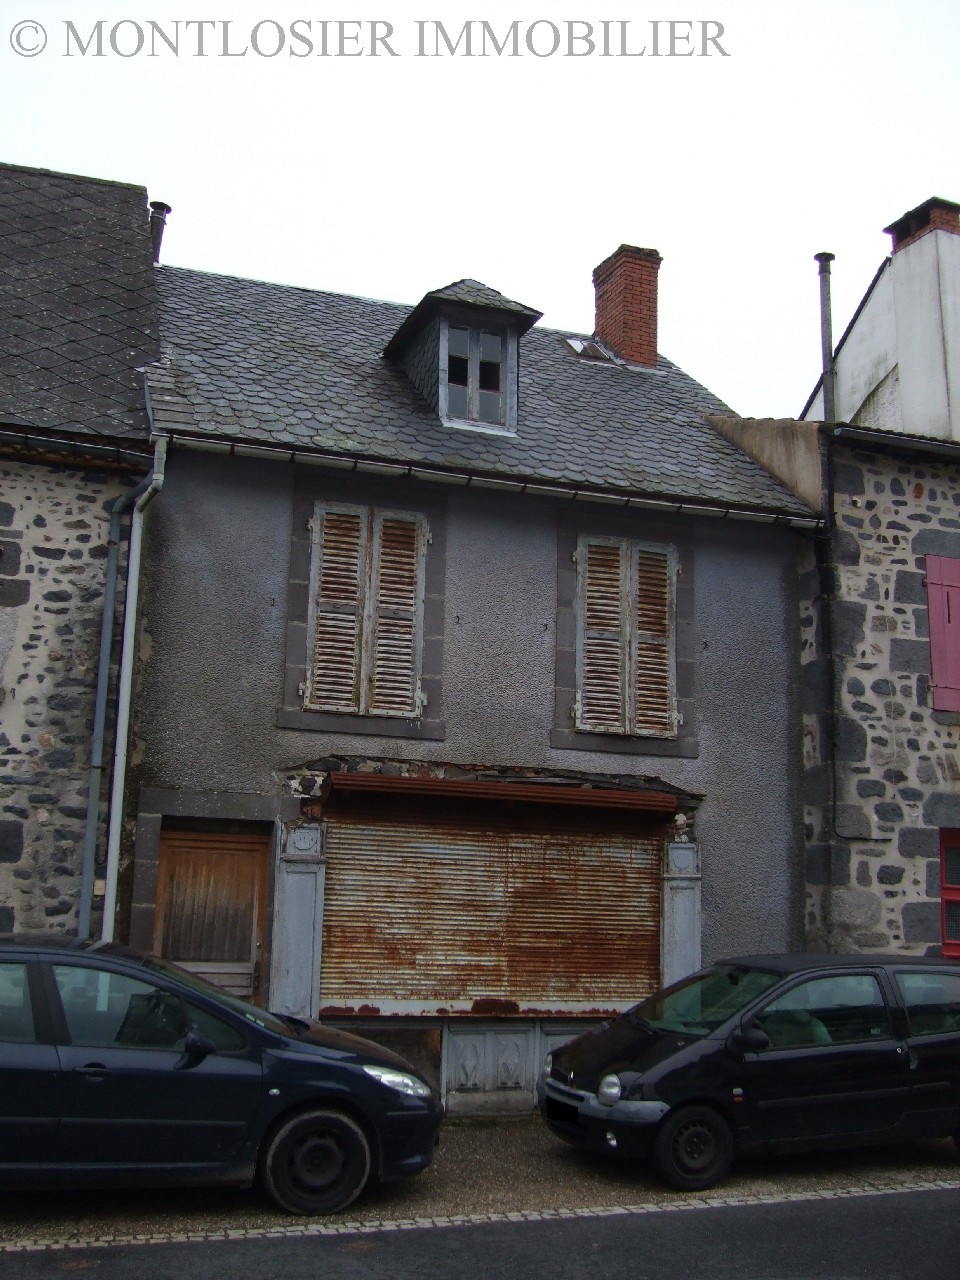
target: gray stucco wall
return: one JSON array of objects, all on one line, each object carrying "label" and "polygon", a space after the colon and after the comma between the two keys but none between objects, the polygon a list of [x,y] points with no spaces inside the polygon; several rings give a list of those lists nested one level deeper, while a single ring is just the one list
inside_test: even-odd
[{"label": "gray stucco wall", "polygon": [[[581,518],[587,532],[623,531],[656,542],[670,532],[639,516],[625,525],[623,515],[551,500],[403,483],[389,489],[391,506],[415,511],[421,498],[430,505],[434,552],[443,553],[442,739],[437,740],[278,728],[285,657],[294,469],[284,464],[228,460],[172,451],[164,490],[148,511],[135,785],[203,792],[280,793],[284,776],[332,754],[648,776],[704,796],[693,833],[703,849],[704,958],[746,950],[782,949],[799,943],[801,923],[799,772],[800,749],[796,678],[796,535],[767,526],[710,521],[682,524],[692,554],[694,614],[684,642],[695,655],[698,756],[681,758],[651,754],[632,742],[626,751],[575,751],[552,748],[557,632],[558,527]],[[383,482],[317,471],[306,482],[318,496],[344,501],[383,500]]]}]

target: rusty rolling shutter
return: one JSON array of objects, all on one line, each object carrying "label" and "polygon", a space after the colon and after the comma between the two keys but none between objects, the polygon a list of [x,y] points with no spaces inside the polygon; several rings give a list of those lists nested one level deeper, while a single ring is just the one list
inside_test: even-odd
[{"label": "rusty rolling shutter", "polygon": [[309,621],[312,645],[305,702],[311,709],[354,712],[359,711],[361,657],[360,650],[362,626],[367,534],[367,515],[364,508],[318,507],[313,524],[314,558],[311,579],[311,608]]},{"label": "rusty rolling shutter", "polygon": [[410,822],[403,814],[348,814],[328,819],[323,956],[320,992],[320,1010],[421,1013],[574,1012],[622,1007],[657,987],[659,976],[661,834],[649,824],[641,835],[600,819],[595,825],[578,814],[502,817],[485,808]]},{"label": "rusty rolling shutter", "polygon": [[255,834],[223,834],[204,831],[161,831],[153,950],[247,999],[256,994],[264,915],[269,836]]},{"label": "rusty rolling shutter", "polygon": [[634,640],[634,733],[669,736],[676,731],[675,667],[674,662],[674,559],[670,552],[637,545],[636,552],[636,625]]},{"label": "rusty rolling shutter", "polygon": [[622,542],[582,540],[578,553],[579,579],[579,696],[577,702],[577,727],[598,732],[626,733],[625,698],[626,635],[628,623],[625,548]]},{"label": "rusty rolling shutter", "polygon": [[368,686],[365,709],[375,714],[417,715],[421,708],[419,681],[423,587],[423,543],[425,534],[421,521],[388,513],[374,512],[369,651]]}]

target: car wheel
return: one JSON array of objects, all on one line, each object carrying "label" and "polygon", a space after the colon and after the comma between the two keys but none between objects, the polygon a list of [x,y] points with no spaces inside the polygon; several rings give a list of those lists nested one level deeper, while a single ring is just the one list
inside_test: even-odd
[{"label": "car wheel", "polygon": [[673,1113],[662,1123],[655,1140],[652,1153],[655,1166],[662,1177],[670,1186],[684,1190],[702,1190],[715,1185],[727,1172],[733,1156],[733,1138],[729,1125],[718,1112],[706,1106],[691,1106]]},{"label": "car wheel", "polygon": [[268,1195],[285,1211],[298,1214],[320,1214],[338,1211],[350,1205],[364,1188],[370,1176],[371,1158],[369,1142],[359,1125],[345,1114],[335,1111],[316,1110],[293,1117],[280,1127],[268,1141],[261,1157],[260,1180]]}]

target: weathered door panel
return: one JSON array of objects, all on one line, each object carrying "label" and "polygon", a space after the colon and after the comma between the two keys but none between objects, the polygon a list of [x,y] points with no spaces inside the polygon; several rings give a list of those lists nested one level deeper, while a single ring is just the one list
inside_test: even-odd
[{"label": "weathered door panel", "polygon": [[255,999],[260,995],[262,953],[270,839],[267,834],[233,834],[192,831],[165,831],[161,833],[153,950],[244,999]]}]

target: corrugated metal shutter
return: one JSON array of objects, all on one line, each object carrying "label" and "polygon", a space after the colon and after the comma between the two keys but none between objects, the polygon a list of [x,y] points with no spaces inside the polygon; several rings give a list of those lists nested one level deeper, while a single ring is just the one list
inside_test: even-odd
[{"label": "corrugated metal shutter", "polygon": [[328,818],[325,914],[320,1010],[438,1013],[561,1012],[609,1009],[639,999],[659,984],[661,837],[652,825],[642,835],[610,825],[600,814],[491,814],[489,805],[483,817],[444,815],[410,821],[409,813],[347,814]]},{"label": "corrugated metal shutter", "polygon": [[960,559],[928,555],[925,560],[929,617],[933,707],[938,710],[960,711]]},{"label": "corrugated metal shutter", "polygon": [[593,732],[662,736],[674,735],[678,724],[675,682],[675,592],[676,558],[674,550],[626,540],[581,538],[578,548],[578,695],[576,705],[576,727]]},{"label": "corrugated metal shutter", "polygon": [[267,835],[165,830],[161,832],[153,948],[157,953],[248,999],[256,994],[265,904],[265,888],[269,841]]}]

